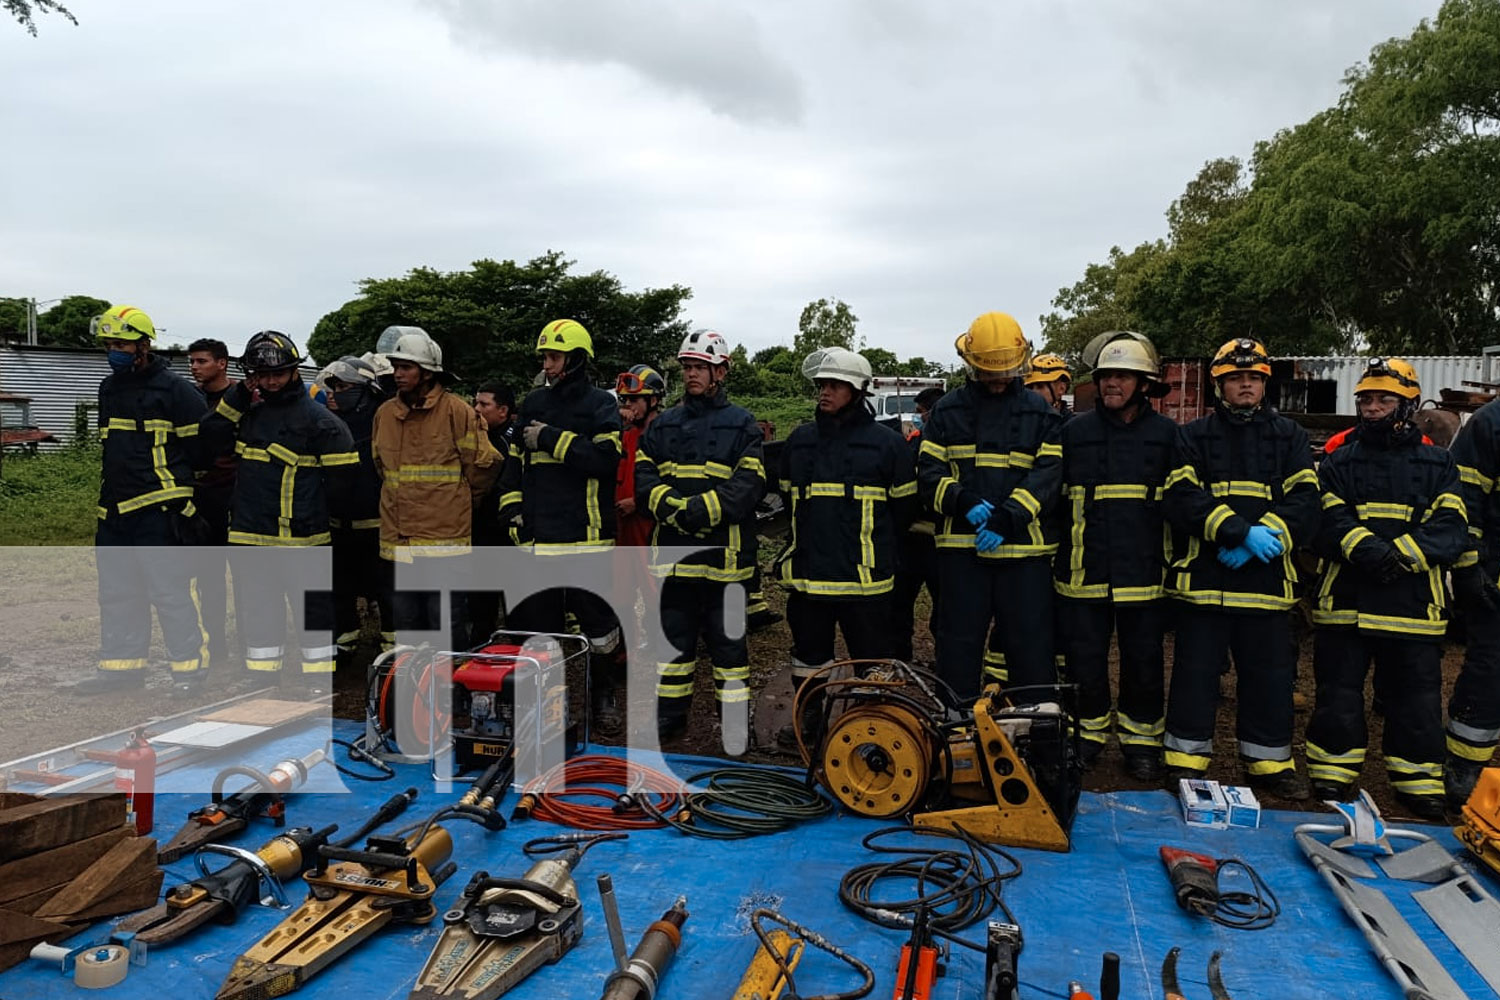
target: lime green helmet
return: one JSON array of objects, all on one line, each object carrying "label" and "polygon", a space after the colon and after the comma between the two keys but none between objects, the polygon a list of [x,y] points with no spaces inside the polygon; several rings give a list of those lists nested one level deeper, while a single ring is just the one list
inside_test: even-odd
[{"label": "lime green helmet", "polygon": [[97,340],[111,339],[132,341],[141,339],[154,340],[156,336],[154,326],[149,316],[138,308],[126,305],[118,305],[112,307],[104,313],[93,318],[90,328],[91,335]]}]

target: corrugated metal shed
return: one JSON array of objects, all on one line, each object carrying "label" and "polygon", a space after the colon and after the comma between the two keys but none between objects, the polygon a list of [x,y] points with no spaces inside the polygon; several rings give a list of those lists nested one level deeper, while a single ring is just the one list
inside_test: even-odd
[{"label": "corrugated metal shed", "polygon": [[[1354,388],[1361,376],[1368,358],[1364,356],[1301,357],[1276,358],[1276,362],[1293,362],[1294,378],[1332,382],[1333,413],[1355,415]],[[1424,399],[1440,400],[1440,390],[1444,388],[1463,388],[1464,380],[1483,381],[1486,376],[1485,358],[1477,356],[1403,356],[1417,372]]]},{"label": "corrugated metal shed", "polygon": [[[73,442],[77,410],[80,403],[90,407],[89,425],[93,427],[98,385],[110,371],[102,351],[80,348],[17,344],[0,344],[0,390],[30,397],[30,417],[35,425],[57,437],[57,443],[42,443],[41,448],[58,447]],[[154,352],[167,359],[173,370],[191,382],[186,351],[161,350]],[[229,373],[232,378],[242,377],[242,371],[237,361],[231,357]],[[304,369],[303,377],[309,381],[316,375],[317,369]]]}]

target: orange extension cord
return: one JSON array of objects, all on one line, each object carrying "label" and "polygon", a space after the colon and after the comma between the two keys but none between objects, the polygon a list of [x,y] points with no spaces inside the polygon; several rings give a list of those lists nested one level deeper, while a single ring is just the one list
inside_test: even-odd
[{"label": "orange extension cord", "polygon": [[[526,785],[518,811],[534,818],[584,830],[622,830],[660,828],[667,824],[651,817],[633,805],[626,807],[622,801],[626,793],[651,795],[652,810],[659,814],[674,814],[681,809],[680,781],[653,769],[633,764],[623,757],[600,755],[582,755],[569,760]],[[590,805],[578,800],[603,799],[607,805]]]}]

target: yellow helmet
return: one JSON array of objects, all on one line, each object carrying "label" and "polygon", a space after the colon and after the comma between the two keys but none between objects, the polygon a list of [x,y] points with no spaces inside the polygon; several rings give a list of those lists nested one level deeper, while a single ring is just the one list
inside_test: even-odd
[{"label": "yellow helmet", "polygon": [[111,339],[124,340],[155,339],[154,325],[148,315],[135,307],[124,305],[117,305],[91,320],[90,333],[96,340]]},{"label": "yellow helmet", "polygon": [[955,346],[960,357],[971,368],[997,375],[1021,375],[1027,372],[1031,357],[1031,346],[1024,336],[1018,323],[1011,315],[1001,312],[989,312],[975,319],[967,331],[956,339]]},{"label": "yellow helmet", "polygon": [[1268,378],[1272,375],[1269,355],[1263,344],[1251,338],[1239,338],[1225,342],[1218,350],[1211,363],[1211,377],[1215,379],[1239,371],[1257,372]]},{"label": "yellow helmet", "polygon": [[1368,362],[1362,377],[1355,387],[1355,395],[1366,391],[1391,393],[1409,400],[1420,400],[1421,390],[1415,369],[1405,360],[1398,358],[1372,357]]},{"label": "yellow helmet", "polygon": [[1153,344],[1145,336],[1129,332],[1117,332],[1100,347],[1093,363],[1094,372],[1109,370],[1137,373],[1150,381],[1160,381],[1161,369],[1159,356]]},{"label": "yellow helmet", "polygon": [[563,319],[550,322],[544,327],[537,340],[536,353],[553,350],[566,353],[575,349],[582,349],[589,358],[594,358],[591,335],[582,324],[572,319]]},{"label": "yellow helmet", "polygon": [[1064,379],[1072,382],[1072,377],[1066,362],[1058,355],[1049,353],[1038,355],[1032,360],[1030,370],[1023,380],[1027,386]]}]

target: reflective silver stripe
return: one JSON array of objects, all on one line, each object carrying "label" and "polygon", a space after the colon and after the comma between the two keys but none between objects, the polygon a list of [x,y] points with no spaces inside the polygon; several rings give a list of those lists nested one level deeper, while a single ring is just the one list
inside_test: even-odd
[{"label": "reflective silver stripe", "polygon": [[805,663],[793,656],[790,663],[790,673],[793,678],[805,678],[811,676],[819,670],[835,661],[830,660],[814,665]]},{"label": "reflective silver stripe", "polygon": [[1213,744],[1212,739],[1195,741],[1179,738],[1169,733],[1163,739],[1164,747],[1177,752],[1199,756],[1208,756],[1212,754]]},{"label": "reflective silver stripe", "polygon": [[1239,753],[1246,757],[1259,760],[1284,761],[1291,759],[1291,750],[1290,745],[1275,747],[1256,744],[1244,741],[1239,741]]},{"label": "reflective silver stripe", "polygon": [[1450,734],[1466,742],[1477,745],[1484,745],[1493,744],[1500,740],[1500,728],[1481,729],[1450,719],[1447,725],[1447,729]]},{"label": "reflective silver stripe", "polygon": [[300,651],[302,659],[312,661],[335,658],[339,650],[338,645],[328,645],[315,647],[302,647]]},{"label": "reflective silver stripe", "polygon": [[282,656],[284,647],[280,646],[270,647],[251,647],[247,646],[245,654],[248,659],[273,659]]}]

